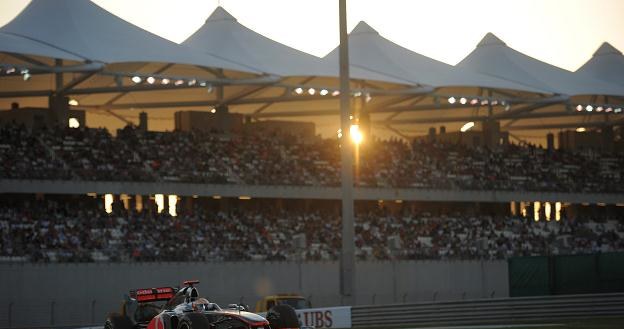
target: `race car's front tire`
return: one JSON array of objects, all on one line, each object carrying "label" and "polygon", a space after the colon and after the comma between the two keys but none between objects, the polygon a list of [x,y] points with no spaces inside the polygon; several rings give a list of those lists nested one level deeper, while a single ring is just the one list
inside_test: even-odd
[{"label": "race car's front tire", "polygon": [[267,317],[266,317],[269,322],[272,329],[295,328],[299,328],[299,323],[297,315],[293,307],[283,304],[281,305],[277,305],[270,309],[267,313]]},{"label": "race car's front tire", "polygon": [[104,327],[104,329],[133,329],[134,326],[131,320],[126,316],[116,313],[111,313],[107,318]]},{"label": "race car's front tire", "polygon": [[177,329],[210,329],[210,324],[207,318],[203,314],[195,313],[187,313],[184,317],[178,324]]}]

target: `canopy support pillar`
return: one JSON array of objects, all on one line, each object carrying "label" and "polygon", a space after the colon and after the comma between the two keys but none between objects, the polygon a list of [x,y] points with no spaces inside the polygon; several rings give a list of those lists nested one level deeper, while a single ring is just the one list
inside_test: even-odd
[{"label": "canopy support pillar", "polygon": [[339,66],[340,70],[340,110],[342,137],[341,142],[341,188],[342,210],[342,239],[340,263],[340,291],[343,305],[355,305],[354,288],[355,283],[354,226],[353,174],[353,145],[351,141],[350,130],[351,121],[350,118],[350,100],[348,41],[346,11],[346,0],[339,0],[339,20],[340,42],[339,50],[340,58]]}]

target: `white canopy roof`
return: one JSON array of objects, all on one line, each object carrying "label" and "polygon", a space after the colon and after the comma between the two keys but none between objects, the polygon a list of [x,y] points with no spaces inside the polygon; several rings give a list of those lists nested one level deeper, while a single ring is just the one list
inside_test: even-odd
[{"label": "white canopy roof", "polygon": [[5,52],[19,54],[39,56],[77,61],[83,61],[86,59],[64,51],[53,46],[30,39],[15,35],[0,32],[0,52]]},{"label": "white canopy roof", "polygon": [[466,69],[527,85],[560,94],[571,95],[624,95],[624,88],[600,81],[584,75],[576,74],[543,62],[521,53],[509,47],[492,33],[488,33],[479,43],[474,51],[461,61],[457,66]]},{"label": "white canopy roof", "polygon": [[[246,72],[257,73],[254,69],[219,58],[197,52],[148,32],[117,17],[89,1],[59,0],[52,1],[40,0],[33,0],[18,16],[0,29],[5,34],[32,40],[32,43],[21,42],[24,52],[55,58],[67,58],[60,51],[88,60],[109,63],[134,62],[155,62],[196,65],[220,68]],[[7,50],[7,46],[2,42],[2,48]],[[41,47],[40,44],[48,45],[48,48]]]},{"label": "white canopy roof", "polygon": [[226,58],[242,65],[247,65],[264,72],[283,76],[300,75],[326,75],[330,72],[323,72],[323,68],[318,58],[267,38],[240,24],[236,19],[222,7],[217,7],[202,26],[181,44],[221,58]]},{"label": "white canopy roof", "polygon": [[[524,91],[546,93],[546,91],[530,85],[512,82],[472,72],[443,63],[411,51],[396,44],[384,38],[375,30],[364,22],[360,22],[349,35],[349,50],[351,66],[391,76],[397,78],[411,81],[417,84],[439,87],[465,87],[463,86],[509,89]],[[337,48],[324,57],[328,61],[337,63],[339,56],[339,49]]]},{"label": "white canopy roof", "polygon": [[[250,66],[260,71],[281,76],[311,76],[338,77],[338,66],[328,64],[317,57],[287,46],[264,36],[246,27],[222,7],[217,7],[207,20],[204,25],[181,44],[221,58],[227,59],[242,65]],[[356,78],[406,84],[410,82],[399,78],[394,78],[381,74],[357,69],[350,74]]]},{"label": "white canopy roof", "polygon": [[620,51],[605,41],[594,54],[592,58],[576,71],[580,73],[591,76],[594,78],[606,81],[624,86],[624,57]]}]

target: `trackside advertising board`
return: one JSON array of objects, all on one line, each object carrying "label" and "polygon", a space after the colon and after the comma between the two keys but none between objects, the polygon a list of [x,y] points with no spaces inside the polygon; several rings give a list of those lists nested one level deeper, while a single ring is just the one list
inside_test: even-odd
[{"label": "trackside advertising board", "polygon": [[302,327],[329,328],[351,328],[351,306],[342,306],[344,307],[339,307],[317,308],[296,310],[300,323]]},{"label": "trackside advertising board", "polygon": [[[299,319],[300,325],[302,327],[325,328],[351,328],[351,306],[342,306],[340,307],[314,308],[306,309],[301,309],[295,310]],[[265,318],[267,313],[257,313]]]}]

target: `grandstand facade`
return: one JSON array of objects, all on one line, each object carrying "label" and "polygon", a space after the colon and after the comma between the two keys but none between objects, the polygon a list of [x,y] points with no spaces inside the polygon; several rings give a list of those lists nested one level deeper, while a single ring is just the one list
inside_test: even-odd
[{"label": "grandstand facade", "polygon": [[[98,314],[116,307],[120,291],[135,284],[142,273],[154,272],[150,285],[200,273],[210,282],[215,276],[229,284],[209,286],[210,292],[218,302],[229,303],[232,296],[250,304],[265,294],[298,290],[319,306],[340,305],[341,193],[341,142],[358,135],[354,156],[355,256],[357,262],[356,305],[492,298],[526,295],[624,291],[620,268],[599,265],[621,261],[624,239],[624,56],[606,42],[579,71],[570,72],[521,54],[490,33],[455,67],[412,52],[390,41],[363,21],[350,33],[351,125],[349,132],[338,130],[338,48],[321,59],[282,45],[247,28],[219,6],[200,29],[180,45],[144,31],[88,1],[35,1],[0,31],[0,79],[0,131],[0,271],[7,280],[0,280],[0,305],[23,326],[47,326],[47,319],[29,318],[28,296],[39,291],[41,308],[55,305],[57,292],[43,287],[77,285],[70,299],[91,305],[90,312]],[[588,274],[575,277],[594,282],[588,291],[560,286],[567,262],[583,265]],[[542,272],[538,289],[522,281],[524,270]],[[79,292],[90,289],[101,298],[90,300]],[[70,19],[80,23],[81,30],[62,24]],[[14,325],[11,321],[0,317],[0,327]],[[24,288],[37,274],[45,278]],[[80,324],[96,322],[80,317]]]}]

